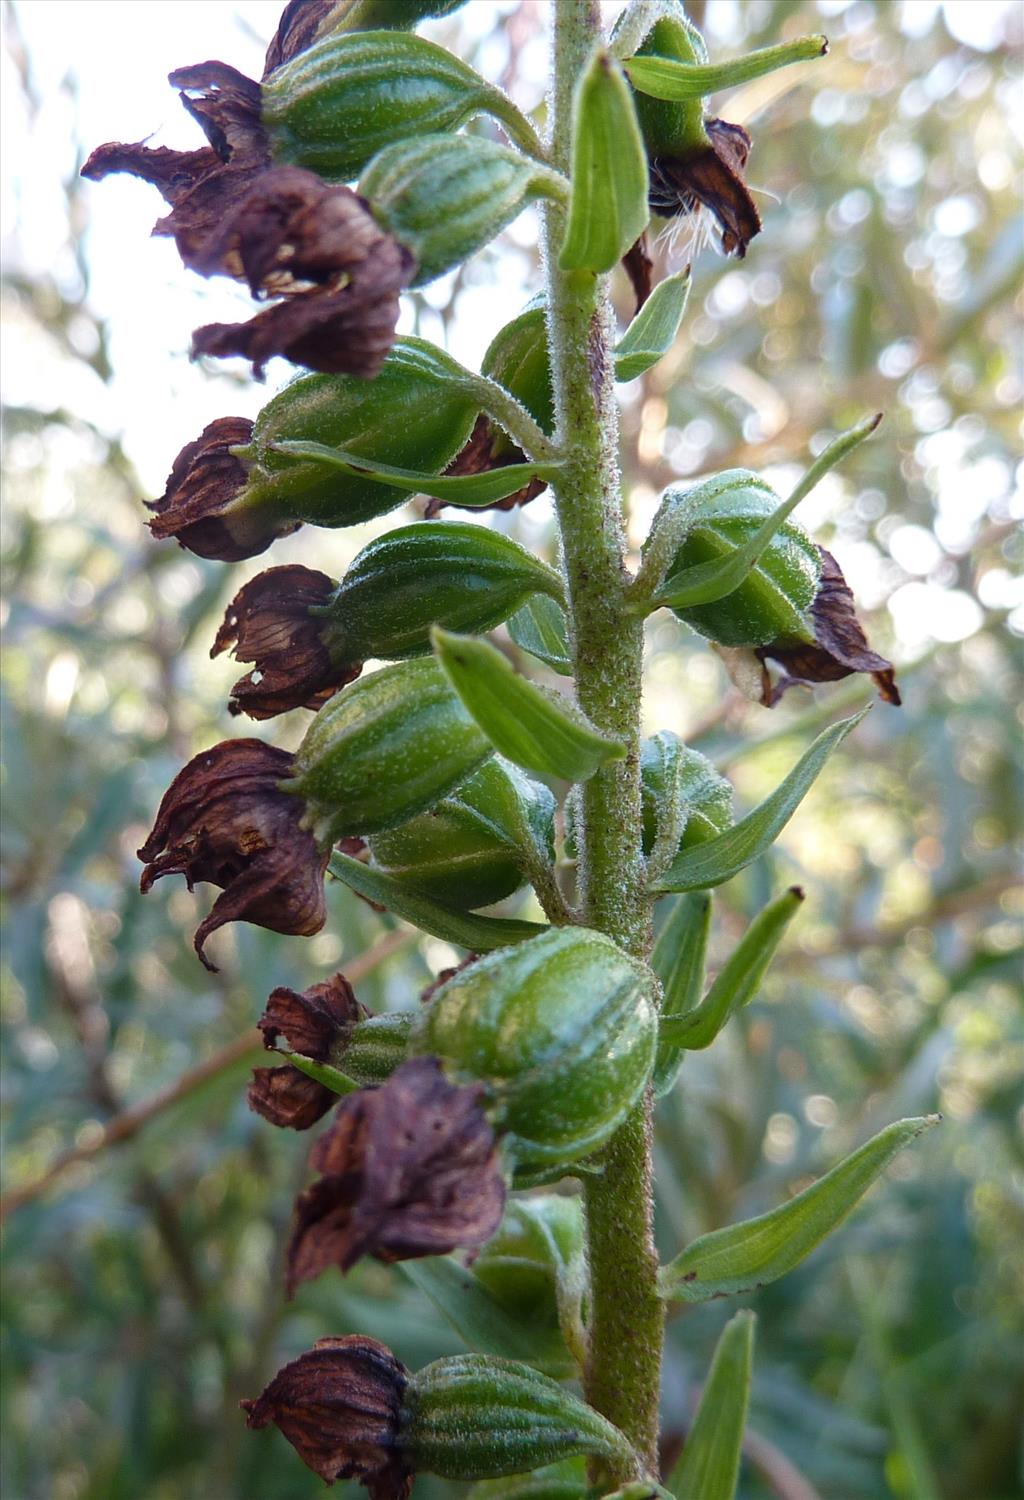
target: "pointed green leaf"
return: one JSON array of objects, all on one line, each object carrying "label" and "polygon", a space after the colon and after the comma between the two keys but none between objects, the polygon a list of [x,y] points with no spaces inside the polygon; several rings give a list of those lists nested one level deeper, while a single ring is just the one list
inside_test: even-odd
[{"label": "pointed green leaf", "polygon": [[[663,986],[663,1013],[681,1018],[698,1005],[703,991],[707,945],[710,930],[712,901],[710,894],[704,891],[684,894],[677,898],[668,917],[658,935],[651,960],[653,968]],[[673,1087],[682,1059],[683,1049],[669,1042],[659,1027],[659,1038],[652,1084],[656,1099],[662,1097]]]},{"label": "pointed green leaf", "polygon": [[335,849],[328,866],[330,873],[367,899],[380,905],[432,935],[472,951],[483,952],[520,942],[547,930],[546,925],[521,920],[495,918],[455,910],[420,894],[410,887]]},{"label": "pointed green leaf", "polygon": [[337,1094],[342,1096],[359,1090],[359,1083],[340,1070],[327,1064],[320,1063],[299,1053],[278,1049],[281,1057],[289,1064]]},{"label": "pointed green leaf", "polygon": [[572,675],[572,667],[565,615],[554,599],[538,594],[526,602],[506,623],[507,630],[515,644],[537,658],[562,675]]},{"label": "pointed green leaf", "polygon": [[547,691],[516,673],[504,656],[483,639],[452,634],[435,627],[432,633],[435,651],[464,707],[500,753],[529,771],[574,782],[587,780],[605,763],[625,757],[623,743],[600,734],[577,708],[560,695]]},{"label": "pointed green leaf", "polygon": [[663,891],[683,891],[709,889],[724,883],[769,849],[788,822],[834,750],[867,713],[867,708],[852,717],[832,725],[816,739],[777,789],[747,816],[718,836],[682,851],[654,888]]},{"label": "pointed green leaf", "polygon": [[914,1139],[941,1119],[939,1115],[901,1120],[889,1126],[788,1203],[762,1216],[704,1235],[690,1245],[659,1273],[663,1297],[695,1304],[719,1296],[754,1290],[779,1278],[799,1264],[844,1219],[893,1158]]},{"label": "pointed green leaf", "polygon": [[700,99],[714,92],[747,82],[791,64],[820,57],[828,53],[828,41],[823,35],[809,35],[790,42],[758,50],[722,64],[691,64],[653,55],[637,55],[624,61],[624,68],[635,88],[650,97],[670,101]]},{"label": "pointed green leaf", "polygon": [[401,1269],[449,1322],[471,1350],[478,1353],[499,1355],[524,1361],[553,1374],[567,1374],[573,1365],[556,1330],[551,1329],[540,1335],[536,1328],[511,1315],[474,1274],[449,1257],[435,1257],[430,1259],[402,1262]]},{"label": "pointed green leaf", "polygon": [[463,506],[487,507],[520,489],[530,478],[539,477],[551,482],[560,472],[559,464],[537,464],[529,462],[486,471],[482,474],[447,476],[416,472],[373,461],[343,449],[303,440],[287,440],[268,445],[274,452],[297,461],[313,461],[342,472],[393,487],[411,494],[423,494]]},{"label": "pointed green leaf", "polygon": [[563,270],[610,271],[645,230],[649,218],[647,160],[631,91],[620,66],[604,47],[599,47],[581,78],[574,105],[571,195],[568,222],[559,262]]},{"label": "pointed green leaf", "polygon": [[688,1013],[671,1013],[666,1005],[659,1027],[659,1039],[685,1050],[702,1050],[710,1045],[733,1014],[754,999],[785,931],[805,897],[799,887],[792,887],[758,914],[720,971],[703,1001]]},{"label": "pointed green leaf", "polygon": [[738,1312],[725,1327],[719,1339],[695,1419],[687,1436],[683,1452],[668,1481],[668,1487],[679,1500],[733,1500],[737,1485],[751,1379],[756,1318],[749,1310]]},{"label": "pointed green leaf", "polygon": [[659,282],[616,346],[614,356],[616,381],[624,382],[634,379],[653,366],[668,350],[675,340],[685,311],[691,285],[689,268]]}]

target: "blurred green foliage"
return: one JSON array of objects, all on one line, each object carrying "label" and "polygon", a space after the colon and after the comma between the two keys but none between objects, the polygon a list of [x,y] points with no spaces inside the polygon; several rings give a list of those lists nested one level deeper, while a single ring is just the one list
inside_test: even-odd
[{"label": "blurred green foliage", "polygon": [[[892,1118],[941,1108],[947,1124],[896,1164],[856,1217],[792,1276],[746,1300],[760,1317],[743,1500],[1007,1500],[1022,1493],[1018,1425],[1024,1391],[1021,941],[1012,842],[1020,823],[1020,682],[1012,624],[1014,434],[1024,384],[1011,296],[1024,262],[1007,125],[1021,12],[1003,6],[1003,41],[981,49],[950,33],[952,7],[839,0],[717,0],[694,9],[723,54],[825,28],[834,43],[829,62],[771,76],[721,99],[720,111],[755,134],[751,178],[778,195],[743,265],[700,254],[684,331],[665,362],[623,392],[632,536],[641,541],[657,493],[669,480],[733,464],[788,469],[868,410],[887,412],[882,430],[803,512],[840,559],[870,616],[872,641],[905,663],[903,711],[879,707],[832,765],[773,854],[718,895],[714,960],[780,885],[798,878],[810,898],[761,996],[707,1053],[689,1056],[658,1123],[659,1231],[666,1256],[701,1232],[774,1205]],[[194,750],[237,731],[224,713],[231,666],[204,662],[221,609],[245,574],[151,543],[119,426],[16,394],[5,415],[4,903],[3,987],[6,1189],[17,1194],[69,1146],[87,1149],[105,1125],[247,1031],[274,983],[302,986],[363,954],[392,923],[335,886],[326,932],[306,943],[243,927],[216,942],[222,973],[208,976],[190,951],[192,915],[207,899],[166,885],[142,902],[135,853],[169,777]],[[320,1487],[275,1433],[247,1434],[237,1407],[283,1360],[326,1332],[371,1332],[414,1367],[461,1345],[398,1270],[369,1265],[281,1301],[280,1252],[309,1140],[272,1130],[244,1106],[247,1059],[237,1059],[124,1141],[69,1169],[6,1224],[3,1385],[5,1493],[29,1500],[300,1500]],[[748,806],[795,760],[811,726],[867,695],[860,683],[790,698],[770,716],[732,691],[716,657],[665,615],[652,623],[648,723],[681,731],[729,770]],[[105,323],[93,310],[82,198],[70,174],[65,198],[67,250],[77,274],[11,257],[3,302],[24,349],[104,384],[116,369]],[[486,25],[478,3],[430,30],[536,106],[542,6],[493,5]],[[664,1379],[669,1446],[684,1433],[727,1305],[674,1314]],[[373,1009],[408,1005],[452,952],[431,940],[395,951],[357,986]],[[425,335],[457,329],[465,298],[510,264],[512,281],[529,269],[522,236],[469,267],[419,310]],[[42,105],[14,11],[9,40],[27,121],[38,122]],[[550,553],[550,514],[543,503],[496,524]],[[687,248],[662,237],[658,258],[677,270]],[[320,540],[306,533],[293,555],[319,561]],[[301,714],[268,730],[292,747]],[[61,97],[74,115],[73,69]]]}]

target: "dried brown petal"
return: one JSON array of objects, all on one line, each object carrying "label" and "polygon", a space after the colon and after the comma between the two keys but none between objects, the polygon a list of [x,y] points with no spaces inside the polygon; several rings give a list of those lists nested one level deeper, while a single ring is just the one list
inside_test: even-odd
[{"label": "dried brown petal", "polygon": [[305,809],[300,798],[280,789],[291,772],[293,756],[253,738],[223,742],[193,758],[175,778],[161,802],[153,830],[138,854],[146,864],[140,883],[143,893],[166,874],[184,874],[190,890],[198,880],[221,886],[223,893],[195,932],[194,947],[207,969],[216,970],[202,950],[208,935],[230,921],[246,921],[285,934],[310,936],[322,928],[326,916],[323,885],[329,851],[319,851],[311,834],[299,825]]},{"label": "dried brown petal", "polygon": [[[183,152],[137,144],[109,143],[96,148],[82,168],[82,176],[98,181],[113,173],[128,172],[156,186],[173,211],[155,224],[153,234],[173,236],[184,264],[197,270],[209,238],[218,232],[227,213],[244,199],[254,178],[270,164],[269,145],[260,121],[260,86],[221,62],[212,61],[179,70],[169,76],[173,85],[196,92],[180,96],[185,107],[202,128],[210,145],[202,150]],[[237,276],[238,271],[217,267]]]},{"label": "dried brown petal", "polygon": [[370,1338],[352,1335],[322,1338],[309,1350],[283,1367],[258,1398],[241,1402],[250,1428],[263,1428],[273,1421],[306,1464],[330,1485],[339,1479],[355,1479],[366,1486],[373,1500],[405,1500],[411,1490],[412,1472],[401,1455],[401,1410],[409,1372],[387,1347]]},{"label": "dried brown petal", "polygon": [[337,586],[327,575],[295,564],[269,569],[244,585],[228,607],[211,649],[212,658],[232,648],[236,660],[253,663],[255,668],[233,684],[228,710],[260,720],[297,708],[318,709],[343,686],[360,675],[362,663],[336,663],[327,647],[323,621],[309,612],[328,603]]},{"label": "dried brown petal", "polygon": [[331,1109],[339,1096],[333,1091],[290,1064],[277,1067],[254,1069],[247,1090],[247,1101],[251,1109],[276,1127],[302,1131],[311,1128]]},{"label": "dried brown petal", "polygon": [[[330,1060],[333,1051],[343,1045],[352,1026],[368,1016],[343,974],[339,973],[301,993],[283,986],[273,989],[258,1024],[268,1050],[275,1050],[278,1039],[284,1037],[289,1050],[323,1063]],[[254,1111],[278,1127],[306,1130],[312,1126],[338,1101],[336,1093],[288,1063],[279,1067],[255,1069],[247,1092],[248,1103]]]},{"label": "dried brown petal", "polygon": [[457,1247],[476,1248],[497,1231],[506,1193],[494,1134],[480,1107],[482,1087],[449,1085],[436,1058],[414,1058],[402,1064],[380,1088],[361,1090],[340,1100],[333,1125],[314,1147],[310,1162],[322,1175],[297,1201],[295,1226],[288,1252],[288,1292],[335,1264],[345,1271],[367,1254],[387,1262],[448,1253]]},{"label": "dried brown petal", "polygon": [[212,421],[196,440],[186,445],[174,461],[163,496],[147,505],[155,514],[148,525],[157,539],[176,538],[183,547],[202,557],[224,561],[238,561],[264,552],[276,538],[297,530],[299,523],[275,514],[269,505],[256,503],[245,494],[249,476],[245,463],[229,450],[249,443],[254,426],[248,419],[229,417]]},{"label": "dried brown petal", "polygon": [[622,258],[622,265],[630,281],[636,301],[635,313],[639,313],[652,291],[653,269],[653,261],[649,253],[646,230]]},{"label": "dried brown petal", "polygon": [[273,71],[313,45],[320,29],[332,12],[339,9],[338,0],[289,0],[283,11],[275,34],[266,53],[263,77],[264,82]]},{"label": "dried brown petal", "polygon": [[[511,442],[502,428],[491,420],[484,412],[477,418],[470,436],[464,446],[444,471],[445,476],[471,475],[526,462],[526,456],[520,448]],[[545,480],[534,477],[512,494],[485,507],[464,507],[453,501],[429,498],[423,513],[428,518],[434,518],[446,505],[461,508],[507,510],[526,504],[543,492],[547,485]]]},{"label": "dried brown petal", "polygon": [[195,331],[192,355],[242,355],[250,360],[258,377],[271,356],[279,355],[324,373],[350,373],[370,379],[377,374],[394,341],[400,293],[416,272],[412,255],[376,223],[365,201],[345,185],[327,185],[314,174],[299,168],[279,167],[258,177],[246,199],[231,212],[207,248],[208,265],[239,263],[253,291],[285,295],[285,300],[242,324],[211,324]]},{"label": "dried brown petal", "polygon": [[438,991],[451,979],[465,970],[478,960],[479,956],[477,953],[468,953],[457,966],[442,969],[431,983],[420,992],[419,999],[421,1004],[427,1004],[431,1002]]},{"label": "dried brown petal", "polygon": [[704,124],[710,143],[682,157],[660,157],[651,161],[649,204],[653,212],[665,217],[694,213],[705,207],[718,223],[722,233],[721,244],[724,252],[744,258],[749,241],[761,230],[761,218],[745,181],[744,172],[751,147],[751,138],[743,127],[718,119],[709,119]]},{"label": "dried brown petal", "polygon": [[301,993],[286,987],[277,987],[270,994],[263,1014],[257,1024],[268,1050],[274,1050],[280,1037],[284,1037],[289,1050],[321,1062],[328,1062],[335,1045],[345,1037],[352,1026],[367,1018],[370,1013],[357,999],[347,979],[340,972]]},{"label": "dried brown petal", "polygon": [[870,673],[882,699],[897,706],[901,703],[892,663],[871,650],[856,614],[854,599],[836,559],[824,548],[819,547],[822,569],[818,592],[809,610],[815,634],[815,643],[797,644],[777,643],[758,648],[757,655],[763,664],[769,657],[783,667],[785,675],[773,686],[765,670],[762,703],[773,707],[789,688],[799,682],[836,681],[858,672]]}]

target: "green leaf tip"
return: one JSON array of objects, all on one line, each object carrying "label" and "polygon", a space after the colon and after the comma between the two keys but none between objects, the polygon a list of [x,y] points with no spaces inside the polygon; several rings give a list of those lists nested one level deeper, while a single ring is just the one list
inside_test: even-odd
[{"label": "green leaf tip", "polygon": [[719,1338],[695,1418],[687,1436],[683,1452],[668,1481],[669,1489],[682,1500],[733,1500],[737,1486],[751,1381],[757,1316],[748,1310],[741,1310],[727,1323]]},{"label": "green leaf tip", "polygon": [[575,99],[572,154],[571,195],[567,227],[559,261],[562,270],[609,272],[642,234],[649,220],[647,158],[630,88],[619,64],[604,47],[598,47],[580,80]]},{"label": "green leaf tip", "polygon": [[790,1201],[759,1217],[701,1236],[659,1273],[664,1298],[698,1304],[716,1297],[755,1290],[783,1276],[802,1262],[849,1214],[866,1191],[899,1152],[942,1119],[938,1114],[904,1119],[887,1127]]}]

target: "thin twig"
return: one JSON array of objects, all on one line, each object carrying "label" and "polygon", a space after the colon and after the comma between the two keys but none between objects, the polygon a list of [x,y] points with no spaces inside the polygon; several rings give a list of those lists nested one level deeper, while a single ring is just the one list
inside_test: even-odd
[{"label": "thin twig", "polygon": [[[210,1080],[229,1070],[263,1047],[262,1034],[254,1028],[223,1046],[146,1100],[113,1116],[94,1137],[61,1154],[39,1176],[0,1197],[0,1223],[18,1209],[40,1197],[73,1166],[95,1158],[111,1147],[122,1144],[137,1135],[151,1120],[193,1093]],[[413,942],[418,934],[408,929],[397,929],[389,933],[370,949],[354,958],[344,971],[350,982],[357,983],[387,958]]]}]

